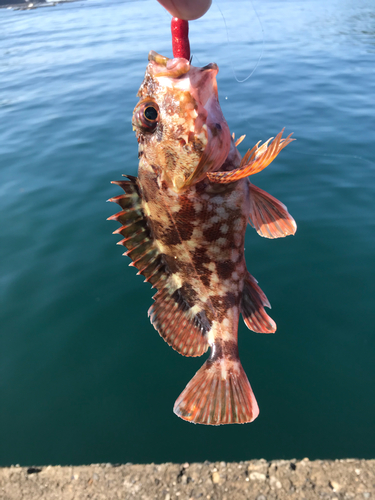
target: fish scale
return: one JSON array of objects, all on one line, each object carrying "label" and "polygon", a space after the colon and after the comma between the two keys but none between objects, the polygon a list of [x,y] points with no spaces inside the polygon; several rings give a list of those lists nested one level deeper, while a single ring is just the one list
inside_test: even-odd
[{"label": "fish scale", "polygon": [[110,218],[121,223],[122,227],[114,232],[123,236],[119,244],[126,246],[133,265],[157,290],[148,313],[153,326],[170,346],[184,356],[201,356],[211,347],[210,356],[176,400],[173,411],[182,419],[195,423],[214,425],[251,422],[259,413],[258,405],[239,358],[237,336],[240,313],[248,328],[256,332],[273,333],[277,326],[263,308],[270,307],[268,299],[246,268],[244,253],[245,232],[248,221],[263,237],[274,238],[294,234],[296,226],[285,205],[249,182],[247,178],[269,165],[281,150],[293,140],[289,136],[283,140],[281,132],[259,147],[259,142],[241,158],[237,148],[244,136],[235,142],[220,108],[216,82],[217,66],[212,64],[196,69],[184,58],[169,59],[150,51],[145,77],[138,93],[139,101],[133,113],[133,125],[139,145],[139,163],[138,178],[128,176],[129,180],[116,182],[126,193],[112,198],[123,210]]}]

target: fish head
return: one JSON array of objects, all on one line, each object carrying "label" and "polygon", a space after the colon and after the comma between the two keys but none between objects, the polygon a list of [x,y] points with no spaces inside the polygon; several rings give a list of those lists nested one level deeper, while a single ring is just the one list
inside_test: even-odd
[{"label": "fish head", "polygon": [[213,63],[201,68],[194,67],[184,58],[169,59],[151,51],[145,77],[137,95],[140,99],[134,110],[132,122],[139,144],[139,153],[160,175],[175,192],[179,193],[205,178],[207,173],[218,170],[225,160],[229,152],[231,143],[230,131],[219,104],[216,77],[219,68]]}]

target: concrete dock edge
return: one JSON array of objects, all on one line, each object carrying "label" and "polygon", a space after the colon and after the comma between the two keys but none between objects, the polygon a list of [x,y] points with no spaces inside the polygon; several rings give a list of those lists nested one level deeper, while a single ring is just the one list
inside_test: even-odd
[{"label": "concrete dock edge", "polygon": [[375,499],[375,460],[348,459],[331,461],[325,460],[277,460],[268,462],[262,459],[235,463],[215,462],[177,464],[173,463],[136,465],[132,464],[117,465],[109,464],[96,464],[84,466],[44,466],[22,467],[16,466],[0,468],[0,500],[7,500],[113,500],[241,500],[267,500],[349,499],[360,500]]}]

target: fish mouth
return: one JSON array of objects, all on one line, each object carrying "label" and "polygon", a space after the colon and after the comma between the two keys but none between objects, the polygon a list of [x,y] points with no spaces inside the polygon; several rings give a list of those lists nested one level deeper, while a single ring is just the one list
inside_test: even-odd
[{"label": "fish mouth", "polygon": [[[164,76],[172,78],[178,78],[188,73],[191,68],[190,62],[184,58],[175,58],[171,59],[165,56],[163,56],[154,51],[150,51],[148,57],[149,62],[155,64],[151,64],[151,69],[152,75],[156,77],[160,77]],[[218,72],[218,67],[216,63],[211,63],[199,69],[202,73],[207,71],[212,72],[216,75]]]},{"label": "fish mouth", "polygon": [[155,51],[151,50],[148,55],[148,61],[153,61],[162,66],[165,66],[166,68],[167,63],[170,59],[168,57],[160,55]]},{"label": "fish mouth", "polygon": [[190,69],[190,62],[183,58],[176,58],[170,59],[157,53],[154,51],[150,51],[148,58],[150,65],[151,72],[154,77],[161,77],[178,78],[186,74]]}]

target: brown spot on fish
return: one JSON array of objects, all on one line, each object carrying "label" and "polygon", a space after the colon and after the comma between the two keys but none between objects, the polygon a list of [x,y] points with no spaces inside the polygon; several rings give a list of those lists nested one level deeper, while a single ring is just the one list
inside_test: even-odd
[{"label": "brown spot on fish", "polygon": [[210,277],[212,273],[209,269],[205,264],[209,264],[213,261],[211,259],[207,254],[207,250],[202,246],[195,249],[192,255],[192,259],[194,267],[200,279],[205,287],[209,287],[211,282]]},{"label": "brown spot on fish", "polygon": [[190,307],[195,304],[198,300],[198,295],[196,291],[193,286],[189,283],[185,282],[179,291],[182,297],[183,296],[185,301],[191,306],[188,307]]},{"label": "brown spot on fish", "polygon": [[239,359],[238,346],[237,342],[233,341],[224,341],[223,346],[223,353],[224,357],[230,360],[237,360]]},{"label": "brown spot on fish", "polygon": [[173,226],[168,228],[163,228],[159,237],[163,244],[163,245],[167,246],[171,246],[179,244],[181,240],[180,236],[176,229]]},{"label": "brown spot on fish", "polygon": [[213,362],[219,359],[222,359],[224,355],[223,350],[223,345],[222,343],[218,341],[213,344],[210,356],[210,362]]},{"label": "brown spot on fish", "polygon": [[201,327],[204,332],[208,332],[210,330],[211,326],[209,319],[208,319],[206,314],[205,311],[202,310],[196,314],[196,318],[199,323],[201,326]]},{"label": "brown spot on fish", "polygon": [[191,238],[194,230],[194,226],[192,222],[185,222],[181,220],[177,220],[176,223],[177,229],[180,235],[182,241],[189,241]]},{"label": "brown spot on fish", "polygon": [[239,359],[238,352],[238,347],[237,342],[230,340],[221,342],[219,339],[212,347],[212,349],[210,357],[210,361],[213,362],[219,359],[226,361],[236,361]]},{"label": "brown spot on fish", "polygon": [[231,292],[227,292],[224,298],[225,302],[226,305],[228,309],[238,304],[239,294],[235,294]]},{"label": "brown spot on fish", "polygon": [[236,268],[236,263],[230,260],[227,260],[223,262],[216,262],[216,267],[219,278],[223,280],[228,279],[229,279]]},{"label": "brown spot on fish", "polygon": [[222,322],[226,315],[227,308],[226,305],[222,296],[214,295],[210,295],[210,302],[212,305],[215,311],[216,320],[220,322]]},{"label": "brown spot on fish", "polygon": [[229,291],[222,295],[210,295],[210,300],[215,310],[216,314],[216,318],[221,324],[227,316],[228,310],[237,305],[239,300],[239,295]]},{"label": "brown spot on fish", "polygon": [[221,235],[220,230],[222,223],[222,222],[219,218],[218,222],[210,224],[203,232],[203,235],[206,241],[211,242],[213,242],[217,240]]},{"label": "brown spot on fish", "polygon": [[191,239],[194,229],[194,225],[193,223],[195,219],[196,213],[195,207],[193,202],[187,199],[183,199],[180,204],[179,210],[174,216],[174,221],[182,241],[187,241]]}]

